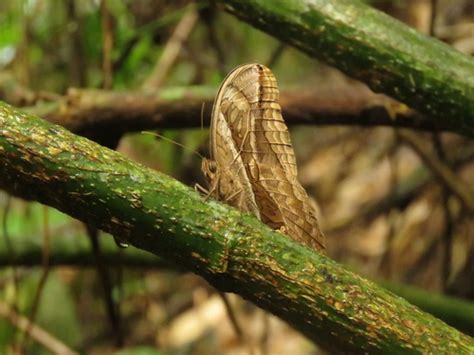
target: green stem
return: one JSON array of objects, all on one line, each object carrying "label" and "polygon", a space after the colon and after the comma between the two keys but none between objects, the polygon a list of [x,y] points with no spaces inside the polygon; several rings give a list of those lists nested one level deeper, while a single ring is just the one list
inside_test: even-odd
[{"label": "green stem", "polygon": [[332,260],[273,231],[255,218],[212,200],[207,200],[190,188],[167,176],[132,162],[120,154],[76,135],[64,129],[0,103],[0,187],[11,193],[52,206],[90,225],[111,233],[137,247],[151,252],[170,262],[202,276],[220,290],[234,292],[278,316],[324,348],[340,352],[443,353],[470,354],[474,348],[474,340],[373,283],[347,270]]},{"label": "green stem", "polygon": [[444,127],[448,126],[459,133],[474,137],[474,60],[469,56],[459,52],[439,41],[422,34],[391,17],[361,2],[352,0],[286,0],[277,2],[265,0],[219,0],[227,10],[241,19],[279,39],[292,45],[306,53],[325,62],[366,83],[375,91],[385,93],[405,103],[432,118],[433,123]]}]

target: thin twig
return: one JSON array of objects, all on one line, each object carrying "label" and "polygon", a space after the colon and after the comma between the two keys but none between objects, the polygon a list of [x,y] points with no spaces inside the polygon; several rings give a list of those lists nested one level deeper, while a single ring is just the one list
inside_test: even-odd
[{"label": "thin twig", "polygon": [[31,27],[32,17],[30,13],[26,13],[22,21],[22,27],[21,40],[17,48],[17,53],[16,55],[19,66],[19,72],[21,79],[21,83],[26,86],[30,86],[32,73],[31,62],[29,59],[30,44],[32,40],[31,36],[32,32]]},{"label": "thin twig", "polygon": [[458,197],[469,212],[474,212],[474,196],[470,187],[455,175],[453,171],[425,148],[424,143],[415,133],[405,130],[399,130],[398,133],[399,137],[414,150],[433,173],[452,193]]},{"label": "thin twig", "polygon": [[[396,216],[390,214],[391,210],[387,210],[389,229],[386,238],[386,248],[381,258],[381,271],[385,274],[385,278],[390,279],[392,275],[392,243],[396,236]],[[391,150],[390,149],[387,155],[390,165],[390,181],[391,191],[395,191],[399,185],[398,168],[399,164],[399,160],[397,156],[397,149],[399,145],[398,138],[395,132],[394,143]],[[393,207],[397,210],[397,205]]]},{"label": "thin twig", "polygon": [[436,20],[438,12],[437,4],[437,0],[431,0],[431,15],[429,32],[430,36],[436,36],[435,32],[436,24]]},{"label": "thin twig", "polygon": [[61,341],[37,325],[32,323],[29,319],[19,314],[6,303],[0,300],[0,316],[8,321],[20,330],[29,332],[30,337],[50,351],[56,354],[67,355],[77,354]]},{"label": "thin twig", "polygon": [[68,27],[70,29],[68,34],[69,52],[68,68],[69,72],[70,84],[77,87],[82,87],[87,86],[87,62],[84,54],[82,36],[82,22],[77,12],[77,7],[78,2],[74,1],[65,2]]},{"label": "thin twig", "polygon": [[198,18],[198,15],[194,7],[186,13],[178,24],[166,45],[160,58],[156,63],[152,73],[142,86],[143,90],[157,91],[162,85],[172,66],[176,60],[182,47],[184,42],[188,37]]},{"label": "thin twig", "polygon": [[[30,319],[31,321],[29,325],[31,327],[35,322],[39,307],[41,299],[42,294],[48,278],[50,270],[49,260],[50,254],[50,235],[49,220],[48,207],[43,205],[43,237],[42,260],[42,273],[38,284],[33,302],[32,309],[30,315]],[[22,336],[24,337],[32,334],[29,328],[26,328]],[[27,339],[24,339],[25,343],[26,343]]]},{"label": "thin twig", "polygon": [[229,320],[234,331],[240,343],[248,348],[248,355],[254,355],[254,349],[252,344],[249,340],[242,328],[237,318],[234,308],[230,302],[228,296],[224,292],[218,291],[218,294],[222,300]]},{"label": "thin twig", "polygon": [[15,296],[15,300],[16,298],[19,287],[19,281],[17,268],[15,267],[16,261],[16,253],[11,242],[8,229],[8,217],[11,205],[11,199],[12,199],[11,195],[7,195],[2,217],[2,232],[5,242],[6,248],[8,252],[9,261],[12,262],[12,266],[11,271],[12,269],[13,287],[13,292]]},{"label": "thin twig", "polygon": [[236,315],[232,307],[226,294],[222,292],[217,292],[220,297],[222,300],[224,305],[232,327],[240,342],[244,342],[245,337],[242,328],[239,323],[237,319]]},{"label": "thin twig", "polygon": [[287,46],[285,43],[281,42],[279,42],[279,43],[275,49],[274,49],[269,58],[267,61],[266,66],[270,68],[273,68],[280,58]]},{"label": "thin twig", "polygon": [[112,21],[110,12],[107,5],[107,0],[102,0],[100,6],[101,19],[102,35],[102,62],[103,80],[102,87],[105,89],[111,89],[113,82],[113,69],[112,54],[114,38],[113,34]]},{"label": "thin twig", "polygon": [[110,322],[115,335],[116,346],[121,347],[124,341],[122,332],[120,312],[119,305],[114,302],[112,295],[112,284],[102,254],[98,237],[98,230],[90,225],[86,225],[87,231],[91,244],[96,264],[96,268],[103,288],[105,305]]},{"label": "thin twig", "polygon": [[[443,239],[444,243],[443,248],[442,273],[442,286],[444,291],[446,292],[448,288],[448,283],[451,270],[452,256],[451,258],[452,249],[454,226],[454,218],[449,205],[450,193],[444,184],[442,187],[442,206],[444,214],[444,222]],[[439,132],[433,132],[432,137],[433,145],[435,149],[438,159],[448,166],[448,163],[444,147]],[[435,32],[437,13],[437,0],[431,0],[431,19],[429,35],[435,36]]]},{"label": "thin twig", "polygon": [[268,354],[269,342],[271,330],[270,315],[264,311],[262,309],[262,312],[263,331],[260,337],[259,342],[259,347],[263,355]]},{"label": "thin twig", "polygon": [[200,17],[207,28],[207,33],[210,46],[214,49],[217,57],[217,68],[222,76],[225,76],[228,70],[227,65],[228,62],[226,53],[222,46],[221,42],[218,37],[216,31],[215,21],[216,15],[216,3],[212,0],[209,1],[209,5],[199,10]]},{"label": "thin twig", "polygon": [[140,37],[139,33],[135,33],[126,43],[126,44],[122,46],[122,50],[116,59],[113,61],[112,72],[120,72],[122,68],[129,58],[135,47],[140,41]]},{"label": "thin twig", "polygon": [[[433,176],[427,168],[421,166],[411,173],[408,177],[404,178],[396,188],[380,199],[362,206],[355,215],[334,222],[330,225],[326,227],[326,231],[334,235],[354,225],[370,219],[374,219],[379,215],[388,211],[393,208],[406,206],[422,192],[425,186],[432,182]],[[468,147],[463,151],[458,151],[453,158],[453,166],[457,168],[467,163],[471,162],[474,157],[474,149]]]},{"label": "thin twig", "polygon": [[[450,194],[450,190],[443,184],[441,193],[442,195],[442,205],[444,216],[443,243],[444,241],[443,250],[442,273],[442,281],[443,289],[446,291],[448,287],[448,282],[451,271],[451,265],[452,261],[451,258],[454,228],[455,224],[454,217],[449,205]],[[438,159],[448,166],[445,150],[439,134],[435,132],[432,135],[433,145],[435,149]]]}]

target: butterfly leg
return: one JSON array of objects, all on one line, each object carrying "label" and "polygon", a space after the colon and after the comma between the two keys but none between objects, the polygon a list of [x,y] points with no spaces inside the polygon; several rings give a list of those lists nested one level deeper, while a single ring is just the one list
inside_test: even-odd
[{"label": "butterfly leg", "polygon": [[209,190],[201,186],[200,184],[196,183],[194,186],[195,191],[202,193],[204,196],[205,194],[204,201],[207,201],[208,199],[213,193],[216,189],[215,186],[213,189],[212,186],[210,190]]},{"label": "butterfly leg", "polygon": [[206,196],[205,199],[206,200],[212,195],[219,195],[217,191],[219,187],[220,175],[217,164],[214,160],[208,159],[203,159],[201,168],[210,185],[210,190],[203,189],[205,188],[200,187],[201,191],[205,191]]},{"label": "butterfly leg", "polygon": [[197,192],[199,192],[205,195],[209,195],[209,190],[205,188],[198,183],[197,182],[194,186],[194,190]]},{"label": "butterfly leg", "polygon": [[239,190],[235,192],[229,196],[225,198],[225,202],[231,201],[233,199],[241,193],[242,193],[243,190]]},{"label": "butterfly leg", "polygon": [[211,185],[209,189],[207,189],[196,183],[195,186],[195,190],[200,192],[204,194],[205,196],[205,202],[211,196],[216,194],[218,187],[219,177],[218,173],[215,177],[215,179],[211,181]]}]

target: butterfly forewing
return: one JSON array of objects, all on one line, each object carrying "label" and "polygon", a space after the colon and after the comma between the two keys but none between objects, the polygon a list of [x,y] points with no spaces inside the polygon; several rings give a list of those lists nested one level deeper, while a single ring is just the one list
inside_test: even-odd
[{"label": "butterfly forewing", "polygon": [[215,101],[211,121],[211,137],[210,141],[211,159],[215,165],[215,173],[210,172],[207,164],[203,164],[203,168],[210,181],[211,193],[217,198],[244,211],[252,213],[272,228],[281,230],[295,240],[317,249],[323,249],[323,236],[319,229],[314,210],[306,193],[297,179],[297,168],[288,130],[283,120],[278,99],[279,94],[276,81],[271,71],[261,64],[248,64],[236,68],[226,78],[220,88]]}]

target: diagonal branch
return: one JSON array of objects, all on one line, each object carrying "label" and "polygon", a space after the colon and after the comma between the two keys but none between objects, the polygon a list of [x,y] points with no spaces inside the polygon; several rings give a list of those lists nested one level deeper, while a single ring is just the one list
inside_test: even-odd
[{"label": "diagonal branch", "polygon": [[111,233],[137,247],[151,252],[205,278],[219,289],[237,293],[283,319],[311,339],[326,348],[346,352],[401,352],[405,351],[467,353],[474,347],[474,340],[372,283],[348,271],[330,259],[290,240],[280,233],[273,231],[253,217],[214,201],[206,201],[194,191],[173,179],[128,160],[120,154],[37,118],[0,103],[0,187],[11,193],[50,205],[86,223]]},{"label": "diagonal branch", "polygon": [[168,41],[159,60],[156,63],[151,74],[143,84],[142,88],[146,91],[157,91],[163,84],[170,70],[178,57],[179,54],[184,43],[190,34],[198,19],[198,14],[195,8],[190,8],[184,15],[176,27],[171,37]]},{"label": "diagonal branch", "polygon": [[455,50],[443,43],[420,33],[389,16],[378,11],[360,1],[338,0],[288,0],[275,2],[264,0],[219,0],[229,12],[254,26],[316,58],[336,67],[352,77],[362,80],[376,92],[383,92],[431,117],[436,124],[449,126],[457,132],[474,137],[474,62],[471,57]]},{"label": "diagonal branch", "polygon": [[[355,224],[374,219],[381,214],[387,213],[393,208],[402,208],[407,205],[424,191],[424,188],[431,183],[435,178],[428,167],[420,166],[400,182],[393,190],[379,200],[369,202],[365,205],[361,206],[355,215],[334,222],[327,226],[326,232],[339,233]],[[458,169],[474,160],[474,146],[468,146],[462,150],[457,149],[451,158],[454,169]]]},{"label": "diagonal branch", "polygon": [[460,199],[465,207],[470,213],[474,212],[474,193],[468,185],[464,183],[464,181],[458,178],[455,173],[434,155],[429,152],[424,143],[415,133],[405,130],[399,130],[397,133],[404,143],[408,144],[413,149],[441,182],[455,195]]}]

